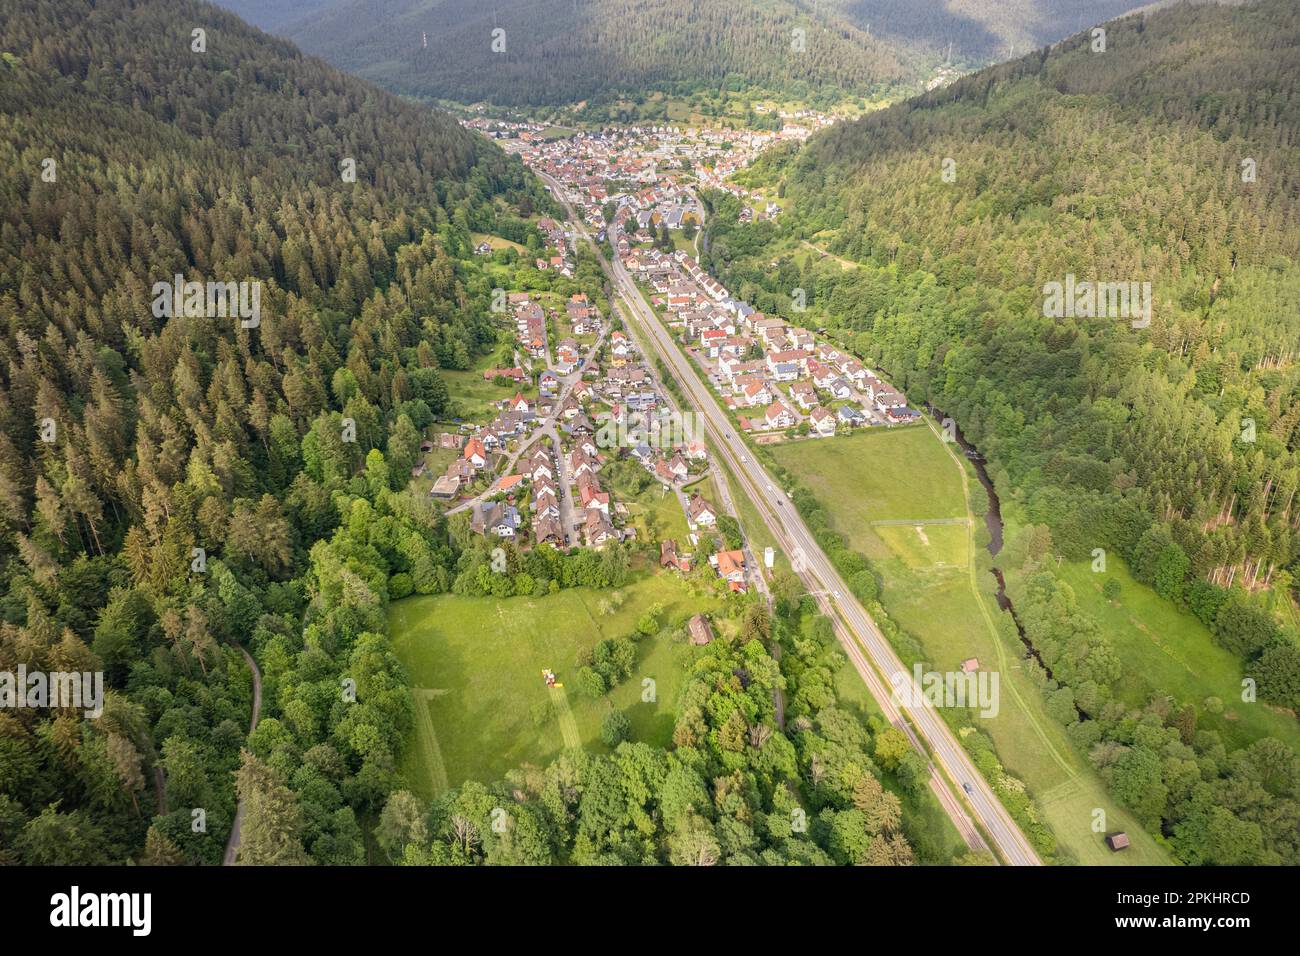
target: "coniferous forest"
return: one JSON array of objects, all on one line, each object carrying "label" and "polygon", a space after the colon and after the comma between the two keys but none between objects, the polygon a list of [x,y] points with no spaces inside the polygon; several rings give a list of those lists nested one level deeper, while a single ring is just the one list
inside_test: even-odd
[{"label": "coniferous forest", "polygon": [[308,51],[404,94],[469,102],[484,100],[508,104],[564,104],[613,95],[643,97],[650,90],[686,94],[703,89],[759,89],[796,95],[882,92],[914,83],[921,69],[912,50],[883,42],[826,7],[815,8],[784,0],[561,0],[517,0],[493,9],[469,0],[452,0],[432,6],[407,0],[349,0],[282,27],[286,34]]},{"label": "coniferous forest", "polygon": [[[490,225],[502,203],[526,207],[540,198],[518,164],[444,117],[400,103],[205,4],[71,2],[12,4],[1,25],[0,148],[3,152],[0,303],[4,329],[0,400],[0,507],[4,521],[0,655],[6,668],[106,672],[106,713],[93,722],[68,712],[5,711],[0,719],[0,852],[9,863],[219,862],[238,790],[274,804],[286,787],[303,796],[295,844],[321,862],[356,862],[362,849],[356,815],[385,798],[410,704],[381,631],[389,574],[405,571],[423,593],[448,587],[455,557],[426,503],[401,493],[424,427],[450,402],[439,369],[460,368],[493,337],[482,304],[490,291],[470,263],[468,229]],[[155,318],[151,287],[174,276],[262,283],[260,325],[246,329],[236,318]],[[265,715],[282,718],[286,737],[240,759],[251,707],[251,680],[238,646],[258,654],[267,684]],[[358,683],[356,708],[342,709],[337,686],[345,673]],[[339,421],[356,422],[356,442],[342,442]],[[282,755],[291,743],[298,758],[290,778]],[[203,832],[192,828],[194,807],[207,813]],[[197,28],[206,30],[206,51],[193,50]]]}]

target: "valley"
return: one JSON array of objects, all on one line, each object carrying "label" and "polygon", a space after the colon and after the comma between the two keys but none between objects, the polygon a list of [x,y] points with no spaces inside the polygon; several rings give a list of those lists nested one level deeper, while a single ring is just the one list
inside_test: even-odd
[{"label": "valley", "polygon": [[[1072,867],[1242,869],[1300,864],[1300,11],[1288,0],[1158,3],[1136,11],[1128,0],[987,0],[919,6],[894,0],[507,0],[494,9],[460,0],[15,0],[0,24],[0,804],[0,865],[35,869],[257,867],[419,867],[765,867],[889,867],[990,867],[990,894],[1039,866],[1041,888],[1063,892]],[[922,901],[899,877],[880,899]],[[84,679],[94,701],[63,700]]]}]

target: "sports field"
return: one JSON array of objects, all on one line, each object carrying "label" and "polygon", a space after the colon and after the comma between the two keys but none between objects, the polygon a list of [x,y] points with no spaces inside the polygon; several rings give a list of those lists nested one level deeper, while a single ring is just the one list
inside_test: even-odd
[{"label": "sports field", "polygon": [[[599,735],[601,722],[612,707],[625,711],[632,722],[632,739],[667,745],[672,735],[674,702],[687,664],[696,651],[686,644],[653,637],[640,640],[633,675],[600,700],[587,699],[574,684],[577,653],[605,638],[629,635],[648,607],[657,602],[664,606],[662,621],[675,621],[717,607],[717,599],[692,595],[684,580],[667,574],[645,574],[620,590],[621,604],[612,591],[570,589],[542,597],[519,597],[503,600],[445,595],[407,598],[392,605],[388,616],[395,651],[409,672],[417,718],[401,769],[412,789],[427,796],[470,779],[491,783],[522,763],[545,765],[576,739],[584,748],[605,751]],[[564,688],[548,690],[542,677],[543,668],[553,669]],[[654,681],[654,701],[642,701],[646,679]]]}]

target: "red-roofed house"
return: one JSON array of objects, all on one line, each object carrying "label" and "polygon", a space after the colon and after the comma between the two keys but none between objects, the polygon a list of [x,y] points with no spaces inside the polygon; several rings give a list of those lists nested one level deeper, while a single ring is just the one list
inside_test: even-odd
[{"label": "red-roofed house", "polygon": [[783,402],[777,400],[767,407],[765,414],[765,424],[768,429],[781,429],[792,427],[795,423],[795,416]]},{"label": "red-roofed house", "polygon": [[483,468],[487,462],[487,453],[482,440],[477,437],[472,437],[466,443],[462,457],[477,470]]},{"label": "red-roofed house", "polygon": [[732,551],[722,551],[710,556],[709,561],[721,577],[729,582],[733,590],[744,590],[745,580],[745,561],[743,552],[739,550]]}]

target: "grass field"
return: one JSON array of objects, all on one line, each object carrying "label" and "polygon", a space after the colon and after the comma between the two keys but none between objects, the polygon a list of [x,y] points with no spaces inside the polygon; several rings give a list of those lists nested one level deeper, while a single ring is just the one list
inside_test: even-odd
[{"label": "grass field", "polygon": [[[1215,643],[1207,627],[1133,578],[1121,559],[1108,555],[1106,573],[1092,573],[1089,562],[1066,562],[1057,569],[1058,576],[1072,586],[1084,611],[1099,622],[1124,663],[1124,675],[1116,688],[1121,699],[1131,706],[1142,706],[1154,695],[1167,695],[1197,707],[1198,726],[1220,732],[1229,746],[1245,746],[1264,736],[1272,736],[1300,750],[1300,723],[1287,713],[1261,702],[1241,702],[1241,682],[1245,672],[1240,658]],[[1102,594],[1103,583],[1112,577],[1122,585],[1119,598],[1113,603]],[[1209,696],[1219,697],[1225,705],[1222,715],[1210,714],[1201,704]]]},{"label": "grass field", "polygon": [[[393,604],[388,615],[395,651],[407,669],[418,714],[401,769],[411,788],[427,796],[471,779],[491,783],[522,763],[545,765],[576,739],[589,750],[606,751],[599,737],[601,722],[612,706],[629,714],[634,739],[666,746],[671,738],[674,702],[694,648],[667,639],[647,638],[639,642],[637,663],[632,676],[599,701],[581,695],[574,683],[577,653],[602,639],[630,634],[648,606],[663,603],[666,622],[718,607],[716,599],[693,595],[680,577],[645,574],[620,590],[624,601],[612,614],[601,609],[613,592],[574,588],[543,597],[519,597],[503,600],[445,595],[409,598]],[[549,691],[542,678],[542,668],[553,668],[564,688]],[[643,702],[643,680],[654,680],[655,701]]]},{"label": "grass field", "polygon": [[627,506],[631,523],[636,526],[640,540],[649,540],[669,538],[682,543],[681,547],[687,547],[689,530],[686,519],[676,495],[662,490],[662,485],[656,481],[637,494],[633,494],[625,483],[611,480],[609,484],[615,501]]},{"label": "grass field", "polygon": [[[411,479],[409,486],[422,495],[428,495],[434,483],[459,456],[460,452],[454,449],[447,449],[435,447],[432,451],[424,452],[422,457],[426,464],[426,470],[420,477]],[[429,430],[431,435],[437,435],[442,429],[435,427]]]},{"label": "grass field", "polygon": [[[1046,715],[1040,695],[1019,663],[1022,651],[1006,616],[995,607],[991,574],[974,558],[974,523],[968,513],[963,481],[976,481],[963,459],[957,459],[928,427],[866,430],[855,435],[772,447],[772,454],[813,492],[831,519],[832,527],[872,560],[883,578],[883,602],[892,618],[918,639],[930,664],[940,670],[955,669],[959,661],[972,656],[1001,674],[1001,704],[997,716],[980,719],[980,727],[991,735],[1003,765],[1027,784],[1068,858],[1083,864],[1168,864],[1168,856],[1108,794],[1098,776],[1068,742],[1063,728]],[[1091,828],[1093,808],[1106,810],[1109,828],[1128,830],[1133,844],[1124,854],[1112,855]]]},{"label": "grass field", "polygon": [[[960,483],[955,474],[942,481],[944,473],[953,470],[942,447],[923,426],[892,429],[861,429],[852,435],[772,446],[772,453],[778,462],[797,476],[831,512],[837,530],[846,535],[853,548],[873,559],[885,560],[897,556],[889,540],[900,543],[910,536],[919,547],[920,539],[913,528],[918,520],[964,519],[965,509]],[[943,534],[930,527],[924,528],[941,563],[958,564],[964,560],[964,527],[958,525],[956,534]],[[903,525],[881,525],[877,522],[910,522]]]},{"label": "grass field", "polygon": [[529,385],[519,386],[513,384],[507,387],[483,378],[483,372],[495,364],[491,358],[480,360],[473,369],[463,371],[451,370],[440,370],[440,374],[446,383],[460,417],[472,422],[481,423],[492,419],[497,413],[496,403],[511,398],[517,390],[532,401],[537,397],[537,389]]},{"label": "grass field", "polygon": [[493,250],[510,248],[523,255],[528,255],[527,247],[499,236],[484,233],[472,232],[471,239],[476,246],[486,240]]}]

